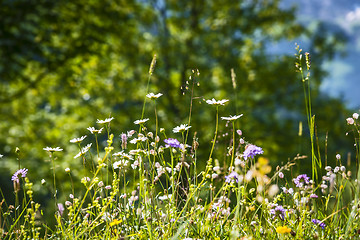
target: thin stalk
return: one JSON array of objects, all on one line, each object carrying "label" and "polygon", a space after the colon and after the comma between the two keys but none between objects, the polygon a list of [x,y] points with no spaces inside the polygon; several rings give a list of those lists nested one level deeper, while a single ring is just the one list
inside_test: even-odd
[{"label": "thin stalk", "polygon": [[216,140],[217,136],[218,128],[218,111],[219,107],[217,105],[216,108],[216,122],[215,133],[212,146],[210,154],[208,159],[210,160],[212,156],[215,145]]}]

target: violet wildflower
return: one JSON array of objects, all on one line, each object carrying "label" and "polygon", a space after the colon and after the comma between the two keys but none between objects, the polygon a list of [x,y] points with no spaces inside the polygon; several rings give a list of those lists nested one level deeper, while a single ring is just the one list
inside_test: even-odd
[{"label": "violet wildflower", "polygon": [[282,220],[284,220],[286,211],[281,205],[276,206],[273,210],[272,208],[270,211],[270,215],[274,216],[273,217],[273,218],[278,217]]},{"label": "violet wildflower", "polygon": [[237,172],[234,171],[232,172],[227,176],[225,176],[225,182],[230,183],[230,182],[234,182],[234,179],[238,184],[239,178],[239,176]]},{"label": "violet wildflower", "polygon": [[318,196],[317,195],[313,193],[313,194],[310,195],[310,198],[318,198]]},{"label": "violet wildflower", "polygon": [[302,174],[300,175],[296,178],[293,180],[296,185],[296,187],[303,187],[305,182],[305,184],[309,184],[309,182],[310,178],[305,174]]},{"label": "violet wildflower", "polygon": [[167,139],[165,139],[164,142],[166,143],[165,147],[169,147],[169,146],[171,147],[180,148],[180,146],[181,146],[179,141],[177,139],[169,138]]},{"label": "violet wildflower", "polygon": [[20,174],[22,178],[26,177],[26,175],[28,171],[28,169],[24,168],[23,169],[17,170],[13,175],[11,179],[12,181],[16,181],[19,182],[19,176]]},{"label": "violet wildflower", "polygon": [[65,209],[62,203],[58,203],[57,205],[59,212],[60,215],[62,215]]},{"label": "violet wildflower", "polygon": [[252,157],[250,158],[254,158],[254,156],[259,154],[263,154],[264,152],[261,147],[259,147],[255,145],[250,144],[248,145],[247,145],[245,150],[243,154],[243,158],[246,160],[248,159],[246,158]]},{"label": "violet wildflower", "polygon": [[315,225],[319,225],[323,230],[326,226],[326,224],[317,219],[312,219],[312,221]]}]

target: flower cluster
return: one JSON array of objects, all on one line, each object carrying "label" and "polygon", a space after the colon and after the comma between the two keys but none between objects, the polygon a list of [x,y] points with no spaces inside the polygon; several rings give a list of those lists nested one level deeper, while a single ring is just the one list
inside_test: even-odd
[{"label": "flower cluster", "polygon": [[302,174],[297,177],[298,178],[293,179],[293,180],[296,185],[296,187],[304,187],[305,185],[306,183],[306,185],[310,183],[309,181],[310,179],[306,174]]},{"label": "flower cluster", "polygon": [[253,157],[259,154],[263,154],[264,152],[261,147],[259,147],[255,145],[254,145],[251,144],[247,145],[244,152],[243,153],[243,157],[246,161],[248,157],[255,158]]},{"label": "flower cluster", "polygon": [[169,147],[180,148],[181,144],[180,143],[177,139],[169,138],[167,139],[165,139],[164,142],[166,143],[165,147]]},{"label": "flower cluster", "polygon": [[17,170],[13,175],[11,179],[13,181],[17,181],[18,183],[19,179],[19,176],[23,177],[22,178],[26,177],[28,170],[29,169],[24,168],[23,169]]}]

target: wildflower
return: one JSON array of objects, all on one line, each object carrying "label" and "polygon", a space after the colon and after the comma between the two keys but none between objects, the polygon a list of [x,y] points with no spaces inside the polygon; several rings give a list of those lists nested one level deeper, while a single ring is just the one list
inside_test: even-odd
[{"label": "wildflower", "polygon": [[345,172],[346,170],[345,166],[341,166],[340,169],[342,172]]},{"label": "wildflower", "polygon": [[19,176],[20,174],[22,178],[26,177],[26,175],[28,171],[28,169],[24,168],[23,169],[17,170],[13,175],[11,179],[12,181],[16,181],[19,182]]},{"label": "wildflower", "polygon": [[127,145],[127,134],[123,133],[121,135],[121,145],[122,149],[126,149]]},{"label": "wildflower", "polygon": [[142,119],[134,121],[134,124],[139,125],[139,124],[143,124],[149,120],[149,118],[145,118],[147,119]]},{"label": "wildflower", "polygon": [[146,141],[148,138],[144,136],[136,138],[135,138],[130,141],[130,143],[135,144]]},{"label": "wildflower", "polygon": [[305,184],[309,184],[309,182],[310,178],[305,174],[301,174],[303,175],[299,175],[296,179],[293,180],[296,185],[296,187],[303,187],[305,182]]},{"label": "wildflower", "polygon": [[346,120],[348,125],[350,125],[354,124],[354,119],[352,118],[347,118]]},{"label": "wildflower", "polygon": [[242,114],[238,115],[232,116],[231,115],[228,117],[221,117],[222,120],[232,121],[236,120],[244,115]]},{"label": "wildflower", "polygon": [[240,139],[240,144],[244,144],[245,142],[243,138]]},{"label": "wildflower", "polygon": [[284,220],[286,211],[281,205],[276,206],[273,210],[272,208],[270,211],[270,215],[274,216],[273,217],[273,218],[278,217],[282,220]]},{"label": "wildflower", "polygon": [[41,183],[43,186],[46,182],[46,180],[44,179],[43,180],[42,178]]},{"label": "wildflower", "polygon": [[106,118],[105,120],[101,120],[97,119],[97,123],[102,124],[110,123],[114,118],[115,117],[110,117],[112,118]]},{"label": "wildflower", "polygon": [[49,152],[57,152],[62,151],[64,150],[59,147],[54,148],[48,147],[42,149]]},{"label": "wildflower", "polygon": [[87,130],[88,130],[92,133],[90,134],[98,134],[102,132],[103,128],[98,129],[98,130],[93,127],[88,127]]},{"label": "wildflower", "polygon": [[181,146],[179,141],[177,139],[169,138],[167,139],[165,139],[164,142],[166,143],[165,147],[171,147],[180,148],[180,146]]},{"label": "wildflower", "polygon": [[239,180],[239,174],[236,172],[234,171],[232,172],[227,176],[225,176],[225,182],[229,183],[234,181],[235,179],[237,183]]},{"label": "wildflower", "polygon": [[281,172],[280,171],[278,175],[280,178],[284,178],[284,174]]},{"label": "wildflower", "polygon": [[71,169],[70,171],[70,168],[65,168],[65,172],[68,173],[70,173]]},{"label": "wildflower", "polygon": [[242,134],[242,131],[240,130],[238,130],[236,131],[239,136],[243,135]]},{"label": "wildflower", "polygon": [[340,169],[337,165],[334,169],[334,173],[337,173]]},{"label": "wildflower", "polygon": [[166,200],[171,199],[172,195],[173,194],[169,194],[167,195],[159,196],[159,198],[158,196],[159,200],[163,201]]},{"label": "wildflower", "polygon": [[313,194],[310,195],[310,198],[318,198],[318,196],[317,195],[313,193]]},{"label": "wildflower", "polygon": [[105,189],[110,190],[112,188],[111,185],[107,185],[106,187],[105,185]]},{"label": "wildflower", "polygon": [[57,205],[60,215],[62,215],[65,209],[62,203],[58,203]]},{"label": "wildflower", "polygon": [[330,171],[333,169],[329,166],[327,166],[326,165],[325,170],[329,172]]},{"label": "wildflower", "polygon": [[162,93],[154,94],[155,93],[150,93],[145,96],[151,99],[151,100],[155,100],[163,95]]},{"label": "wildflower", "polygon": [[88,152],[92,144],[93,143],[91,143],[87,145],[81,149],[81,151],[73,158],[77,158],[81,156],[85,155],[86,152]]},{"label": "wildflower", "polygon": [[247,145],[245,150],[243,154],[243,157],[246,161],[248,157],[254,158],[254,156],[259,154],[263,154],[264,151],[261,149],[263,148],[250,144],[248,145]]},{"label": "wildflower", "polygon": [[110,227],[120,224],[122,221],[122,220],[114,219],[110,224],[109,223]]},{"label": "wildflower", "polygon": [[3,156],[4,155],[0,154],[0,158],[3,158]]},{"label": "wildflower", "polygon": [[210,105],[223,105],[230,100],[224,99],[217,101],[213,98],[212,100],[206,100],[206,103]]},{"label": "wildflower", "polygon": [[326,224],[321,221],[317,219],[313,219],[311,220],[315,225],[319,225],[323,230],[326,226]]},{"label": "wildflower", "polygon": [[291,229],[286,226],[280,226],[276,228],[276,232],[281,234],[290,233],[291,231]]},{"label": "wildflower", "polygon": [[340,154],[336,154],[336,159],[339,160],[341,159],[341,155]]},{"label": "wildflower", "polygon": [[69,207],[70,206],[73,204],[69,201],[65,201],[65,205]]},{"label": "wildflower", "polygon": [[119,168],[120,169],[127,167],[129,161],[125,160],[122,160],[118,161],[113,164],[113,168],[115,169]]},{"label": "wildflower", "polygon": [[79,138],[75,138],[70,140],[71,143],[79,143],[83,141],[87,136],[85,136],[87,135],[83,136]]},{"label": "wildflower", "polygon": [[353,113],[352,117],[355,119],[358,119],[359,118],[359,114],[357,113]]},{"label": "wildflower", "polygon": [[192,127],[187,125],[189,124],[181,124],[181,125],[174,128],[173,131],[175,133],[180,133],[184,132],[190,128]]}]

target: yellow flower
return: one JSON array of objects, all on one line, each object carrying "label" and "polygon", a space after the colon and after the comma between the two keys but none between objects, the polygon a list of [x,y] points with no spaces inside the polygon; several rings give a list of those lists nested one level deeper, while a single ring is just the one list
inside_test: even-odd
[{"label": "yellow flower", "polygon": [[122,220],[115,219],[109,224],[110,226],[111,228],[112,226],[120,224],[122,221]]},{"label": "yellow flower", "polygon": [[291,231],[291,229],[286,226],[280,226],[276,228],[276,232],[281,234],[290,233]]}]

